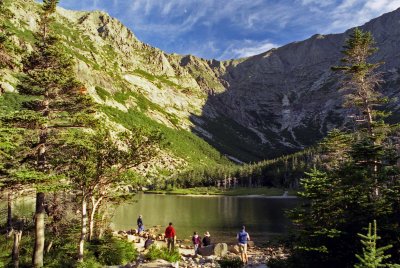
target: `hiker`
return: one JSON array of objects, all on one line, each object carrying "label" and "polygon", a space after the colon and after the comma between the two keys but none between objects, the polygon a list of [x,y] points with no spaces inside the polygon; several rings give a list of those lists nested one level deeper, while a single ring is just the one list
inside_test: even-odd
[{"label": "hiker", "polygon": [[139,215],[138,220],[137,218],[138,233],[139,234],[143,232],[144,231],[144,227],[143,222],[142,215]]},{"label": "hiker", "polygon": [[204,235],[204,237],[202,241],[203,247],[205,247],[211,245],[211,240],[210,233],[207,231]]},{"label": "hiker", "polygon": [[168,252],[174,250],[176,237],[176,233],[175,230],[172,225],[173,225],[171,221],[165,231],[165,238],[167,241]]},{"label": "hiker", "polygon": [[146,234],[145,237],[146,239],[144,244],[144,248],[147,249],[153,244],[154,244],[154,240],[152,239],[150,235]]},{"label": "hiker", "polygon": [[194,245],[194,252],[196,256],[198,252],[198,249],[201,245],[201,239],[199,235],[198,236],[197,232],[194,232],[193,236],[192,237],[192,241]]},{"label": "hiker", "polygon": [[238,244],[241,255],[242,262],[246,265],[248,264],[247,245],[248,241],[250,240],[250,236],[249,235],[245,230],[245,226],[242,226],[242,229],[237,235]]}]

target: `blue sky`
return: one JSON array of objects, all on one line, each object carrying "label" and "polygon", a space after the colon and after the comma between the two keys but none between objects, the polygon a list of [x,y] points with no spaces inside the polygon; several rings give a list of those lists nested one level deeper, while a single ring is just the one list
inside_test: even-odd
[{"label": "blue sky", "polygon": [[363,24],[371,19],[400,7],[400,0],[61,0],[61,6],[69,9],[90,10],[100,9],[109,13],[120,20],[133,31],[138,38],[142,41],[170,53],[190,54],[209,59],[213,58],[222,60],[243,57],[258,54],[273,48],[295,41],[303,40],[317,33],[335,33],[342,32],[349,28]]}]

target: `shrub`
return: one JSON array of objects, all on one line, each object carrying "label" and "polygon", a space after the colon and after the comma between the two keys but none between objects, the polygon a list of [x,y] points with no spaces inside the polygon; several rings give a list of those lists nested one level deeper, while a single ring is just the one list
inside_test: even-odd
[{"label": "shrub", "polygon": [[146,259],[151,260],[162,259],[171,262],[176,262],[180,260],[180,256],[179,251],[177,248],[174,248],[170,253],[166,247],[162,247],[160,248],[155,245],[152,245],[149,249],[148,253],[145,256]]},{"label": "shrub", "polygon": [[135,260],[138,254],[132,243],[127,242],[127,241],[115,238],[110,235],[108,235],[102,239],[93,240],[88,247],[90,251],[92,251],[94,256],[101,264],[108,265],[123,265],[132,261]]},{"label": "shrub", "polygon": [[242,261],[239,257],[225,257],[220,260],[217,261],[221,268],[240,268],[244,265]]},{"label": "shrub", "polygon": [[100,264],[95,258],[91,257],[92,258],[86,258],[84,262],[83,263],[79,263],[77,266],[77,268],[100,268],[104,266]]}]

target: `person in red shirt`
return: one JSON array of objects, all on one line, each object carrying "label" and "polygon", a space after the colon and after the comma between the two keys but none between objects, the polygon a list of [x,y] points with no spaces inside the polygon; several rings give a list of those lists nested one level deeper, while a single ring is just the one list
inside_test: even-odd
[{"label": "person in red shirt", "polygon": [[167,241],[167,246],[169,251],[171,251],[173,250],[175,246],[176,234],[175,230],[172,225],[173,225],[171,221],[165,231],[165,238]]}]

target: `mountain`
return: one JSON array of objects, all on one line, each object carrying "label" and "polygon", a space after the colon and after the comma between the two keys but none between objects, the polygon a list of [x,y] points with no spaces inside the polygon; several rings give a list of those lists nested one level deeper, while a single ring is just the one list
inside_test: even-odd
[{"label": "mountain", "polygon": [[[242,159],[255,160],[259,158],[272,157],[299,150],[314,144],[325,135],[328,130],[350,122],[349,111],[342,108],[343,96],[339,89],[338,76],[330,70],[331,66],[338,65],[343,44],[353,28],[341,34],[315,35],[305,41],[292,43],[246,59],[223,62],[216,73],[227,89],[223,93],[211,94],[205,106],[203,116],[199,120],[193,115],[193,121],[198,123],[214,138],[208,140],[223,151]],[[379,50],[371,60],[375,62],[386,62],[378,71],[382,72],[385,83],[380,86],[384,94],[392,98],[400,96],[400,23],[400,9],[372,20],[359,28],[372,32]],[[399,102],[395,101],[389,107],[393,112],[391,120],[399,121]],[[214,62],[209,66],[216,66]]]},{"label": "mountain", "polygon": [[[188,118],[194,114],[201,116],[202,108],[206,101],[207,95],[188,71],[179,65],[182,57],[174,55],[168,55],[162,51],[139,41],[132,32],[115,19],[103,12],[76,12],[57,8],[53,30],[61,39],[63,49],[74,58],[76,65],[76,74],[79,80],[83,82],[88,92],[99,105],[99,113],[106,115],[108,124],[117,130],[134,127],[145,128],[149,130],[162,132],[168,144],[156,161],[140,168],[141,172],[153,174],[155,179],[169,175],[179,169],[190,169],[213,166],[228,166],[233,164],[205,141],[190,131],[194,124]],[[0,107],[11,110],[20,108],[18,95],[16,89],[19,74],[22,70],[21,59],[32,50],[35,41],[33,33],[37,31],[38,25],[40,5],[33,0],[6,0],[5,3],[13,15],[13,19],[4,21],[8,29],[13,34],[11,38],[14,52],[10,55],[15,63],[15,68],[5,68],[0,70],[0,93],[4,92],[0,98]]]},{"label": "mountain", "polygon": [[[54,30],[62,40],[64,49],[76,59],[76,75],[86,86],[89,92],[100,105],[102,111],[116,128],[143,127],[163,132],[170,144],[154,166],[155,170],[173,171],[178,168],[206,167],[212,165],[230,165],[229,161],[220,152],[235,161],[255,161],[297,151],[313,144],[325,135],[328,130],[349,122],[348,111],[341,107],[342,99],[336,74],[330,72],[330,67],[338,63],[341,48],[351,29],[343,34],[327,35],[316,35],[304,41],[292,43],[249,58],[225,61],[207,60],[190,55],[168,54],[138,40],[132,32],[117,20],[100,11],[89,12],[71,11],[58,8]],[[372,31],[380,50],[372,60],[387,62],[381,69],[387,82],[383,86],[384,93],[391,97],[399,96],[400,74],[400,35],[400,9],[370,21],[361,28]],[[37,30],[38,11],[39,5],[32,0],[5,0],[14,15],[13,19],[7,22],[9,29],[14,33],[13,40],[15,47],[14,59],[19,67],[2,70],[0,85],[3,91],[14,92],[22,56],[32,50],[34,39],[32,33]],[[395,112],[392,120],[398,120],[399,103],[395,102],[389,107]],[[2,98],[11,98],[12,93],[6,93]]]}]

